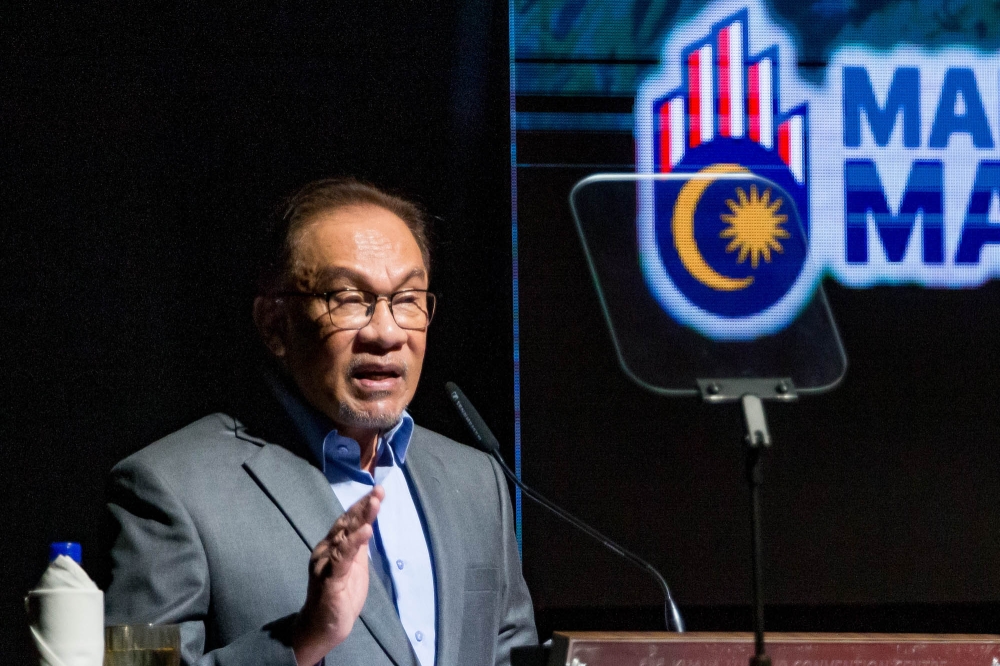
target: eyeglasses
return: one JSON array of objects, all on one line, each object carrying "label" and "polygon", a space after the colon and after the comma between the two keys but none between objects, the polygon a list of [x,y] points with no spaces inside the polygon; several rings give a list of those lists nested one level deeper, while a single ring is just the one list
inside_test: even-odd
[{"label": "eyeglasses", "polygon": [[429,325],[434,313],[436,302],[436,295],[426,290],[413,289],[400,291],[387,295],[380,295],[369,291],[354,289],[342,289],[320,293],[289,291],[279,292],[275,295],[290,297],[308,297],[320,299],[326,302],[328,315],[332,326],[339,329],[356,330],[365,328],[372,319],[378,301],[385,299],[395,323],[401,328],[409,330],[423,330]]}]

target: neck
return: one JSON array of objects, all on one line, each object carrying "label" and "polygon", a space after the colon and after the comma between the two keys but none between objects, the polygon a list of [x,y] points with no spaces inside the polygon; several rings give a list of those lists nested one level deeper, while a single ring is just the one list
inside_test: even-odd
[{"label": "neck", "polygon": [[377,450],[380,432],[379,430],[366,430],[350,428],[344,428],[339,430],[340,434],[346,437],[353,439],[358,442],[360,449],[360,468],[373,475],[377,460]]}]

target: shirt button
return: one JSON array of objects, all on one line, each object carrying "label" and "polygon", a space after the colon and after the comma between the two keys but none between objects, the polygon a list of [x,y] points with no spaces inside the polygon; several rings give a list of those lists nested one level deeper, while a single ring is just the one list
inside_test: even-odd
[{"label": "shirt button", "polygon": [[422,632],[418,630],[415,634],[415,638],[418,642],[422,641],[424,636]]},{"label": "shirt button", "polygon": [[345,445],[339,445],[338,448],[338,452],[346,454],[348,451],[348,447]]},{"label": "shirt button", "polygon": [[404,567],[404,563],[401,559],[397,559],[395,563],[398,569],[402,570]]}]

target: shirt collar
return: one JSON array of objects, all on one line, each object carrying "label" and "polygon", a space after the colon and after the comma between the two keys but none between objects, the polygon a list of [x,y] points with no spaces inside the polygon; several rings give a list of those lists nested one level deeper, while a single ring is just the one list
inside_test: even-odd
[{"label": "shirt collar", "polygon": [[[335,468],[357,480],[369,480],[372,476],[360,468],[360,445],[354,440],[339,434],[333,421],[324,414],[299,398],[285,382],[276,377],[268,377],[271,388],[305,440],[328,480],[340,475]],[[404,463],[415,424],[408,412],[404,411],[399,422],[379,436],[376,467],[391,466]]]}]

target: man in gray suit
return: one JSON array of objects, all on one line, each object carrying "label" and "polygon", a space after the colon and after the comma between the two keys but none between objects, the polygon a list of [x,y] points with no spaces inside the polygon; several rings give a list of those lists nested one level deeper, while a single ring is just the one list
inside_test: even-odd
[{"label": "man in gray suit", "polygon": [[105,598],[107,623],[180,623],[186,664],[234,664],[454,666],[509,664],[511,648],[537,642],[530,599],[521,572],[505,478],[490,457],[414,425],[406,409],[418,382],[435,299],[428,291],[429,261],[423,218],[414,205],[351,179],[314,182],[295,195],[274,231],[267,269],[254,305],[254,320],[274,362],[266,397],[237,414],[214,414],[164,438],[119,463],[112,472],[109,508],[121,529],[113,550],[113,580]]}]

